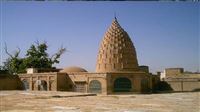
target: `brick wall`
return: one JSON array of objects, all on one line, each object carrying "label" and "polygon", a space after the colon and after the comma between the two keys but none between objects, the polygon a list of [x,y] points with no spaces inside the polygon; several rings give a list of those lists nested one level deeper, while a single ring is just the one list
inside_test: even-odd
[{"label": "brick wall", "polygon": [[166,79],[166,82],[170,85],[174,92],[175,91],[195,91],[200,90],[200,79],[196,78],[185,78],[187,79],[181,78],[169,78],[171,79]]},{"label": "brick wall", "polygon": [[23,88],[23,86],[18,76],[16,75],[5,75],[7,74],[3,75],[1,73],[0,78],[0,90],[22,90]]}]

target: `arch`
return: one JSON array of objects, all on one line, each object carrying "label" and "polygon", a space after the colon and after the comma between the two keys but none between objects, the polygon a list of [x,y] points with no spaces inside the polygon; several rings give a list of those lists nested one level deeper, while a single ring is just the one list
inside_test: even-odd
[{"label": "arch", "polygon": [[119,77],[121,78],[117,78],[114,82],[114,92],[131,92],[132,86],[131,80],[125,77]]},{"label": "arch", "polygon": [[23,86],[23,90],[29,90],[29,83],[25,78],[23,81],[22,79]]},{"label": "arch", "polygon": [[89,85],[89,92],[94,93],[101,93],[102,91],[102,89],[101,82],[97,80],[92,80]]},{"label": "arch", "polygon": [[43,91],[47,91],[47,82],[44,80],[37,80],[38,90]]}]

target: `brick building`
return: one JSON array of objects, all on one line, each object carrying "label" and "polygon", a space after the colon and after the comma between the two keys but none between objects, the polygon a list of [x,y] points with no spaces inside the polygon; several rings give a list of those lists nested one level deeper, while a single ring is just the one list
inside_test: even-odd
[{"label": "brick building", "polygon": [[59,90],[72,91],[83,92],[100,93],[104,94],[123,93],[133,93],[150,92],[152,88],[152,78],[157,77],[149,73],[148,66],[139,66],[136,51],[134,45],[131,40],[127,32],[121,27],[116,18],[114,18],[111,25],[106,32],[100,45],[99,52],[97,58],[96,66],[96,70],[93,74],[84,69],[79,67],[73,67],[65,68],[58,72],[54,71],[44,72],[39,72],[36,70],[32,70],[28,73],[19,75],[20,79],[24,84],[25,88],[31,90]]}]

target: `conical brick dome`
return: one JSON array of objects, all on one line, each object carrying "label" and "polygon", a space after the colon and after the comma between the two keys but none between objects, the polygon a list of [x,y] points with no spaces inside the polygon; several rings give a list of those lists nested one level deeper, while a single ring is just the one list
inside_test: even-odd
[{"label": "conical brick dome", "polygon": [[98,55],[97,57],[96,72],[111,72],[130,71],[134,71],[138,70],[138,64],[137,57],[136,53],[135,48],[129,36],[125,30],[120,26],[116,18],[112,21],[112,22],[111,26],[108,29],[104,36],[100,46]]}]

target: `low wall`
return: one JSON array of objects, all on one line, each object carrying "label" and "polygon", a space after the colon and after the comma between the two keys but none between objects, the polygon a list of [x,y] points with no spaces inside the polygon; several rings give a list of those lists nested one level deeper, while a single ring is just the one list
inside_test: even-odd
[{"label": "low wall", "polygon": [[200,79],[196,78],[191,78],[183,79],[185,78],[181,79],[180,78],[178,79],[169,79],[165,80],[171,87],[173,90],[174,91],[200,91]]},{"label": "low wall", "polygon": [[17,75],[13,75],[1,74],[0,77],[0,90],[22,90],[23,86],[18,76]]}]

